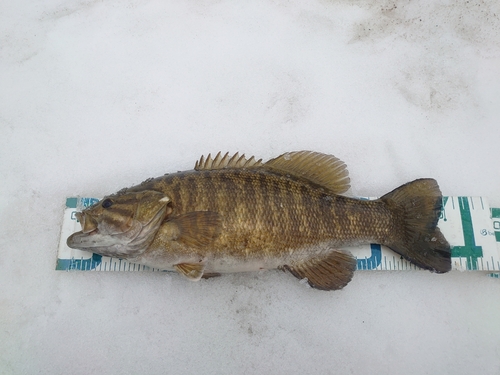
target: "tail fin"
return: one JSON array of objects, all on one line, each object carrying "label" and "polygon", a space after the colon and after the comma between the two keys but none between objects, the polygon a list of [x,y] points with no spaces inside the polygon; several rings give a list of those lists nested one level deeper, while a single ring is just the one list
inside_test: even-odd
[{"label": "tail fin", "polygon": [[437,182],[433,179],[419,179],[412,182],[405,184],[380,198],[393,212],[396,222],[396,227],[401,234],[399,238],[386,245],[419,267],[443,274],[451,269],[451,250],[449,244],[437,226],[442,207],[442,195]]}]

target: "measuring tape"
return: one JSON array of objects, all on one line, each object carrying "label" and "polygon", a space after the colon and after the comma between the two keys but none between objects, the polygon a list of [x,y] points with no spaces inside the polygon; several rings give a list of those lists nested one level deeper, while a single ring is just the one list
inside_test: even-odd
[{"label": "measuring tape", "polygon": [[[469,270],[490,272],[493,276],[498,277],[500,270],[500,208],[490,208],[486,199],[481,197],[471,197],[461,196],[457,197],[445,196],[443,200],[443,208],[438,225],[445,237],[452,246],[452,269],[464,271]],[[56,265],[56,270],[107,271],[162,271],[153,268],[128,262],[122,259],[107,257],[79,250],[69,248],[66,244],[66,239],[73,233],[80,230],[80,226],[76,219],[75,213],[99,201],[95,198],[67,198],[66,203]],[[357,259],[357,270],[416,270],[420,269],[388,248],[377,244],[348,248]]]}]

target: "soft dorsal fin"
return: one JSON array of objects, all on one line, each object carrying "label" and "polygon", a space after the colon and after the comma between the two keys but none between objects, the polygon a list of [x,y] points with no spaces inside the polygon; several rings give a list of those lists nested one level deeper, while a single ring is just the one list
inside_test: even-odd
[{"label": "soft dorsal fin", "polygon": [[205,267],[206,266],[202,263],[179,263],[181,264],[174,265],[175,270],[187,278],[192,281],[199,281],[203,275]]},{"label": "soft dorsal fin", "polygon": [[210,153],[207,157],[201,156],[200,160],[196,161],[194,169],[198,171],[203,170],[211,170],[231,168],[246,168],[257,167],[262,166],[262,159],[257,160],[252,156],[251,158],[247,159],[244,154],[240,156],[238,152],[230,157],[228,151],[223,157],[220,151],[213,160]]},{"label": "soft dorsal fin", "polygon": [[177,230],[172,232],[176,234],[173,239],[182,243],[190,247],[202,247],[209,244],[219,235],[221,228],[221,219],[218,213],[210,211],[193,211],[177,217],[169,219],[170,224],[175,226]]},{"label": "soft dorsal fin", "polygon": [[314,288],[322,290],[336,290],[341,289],[348,284],[351,279],[356,268],[356,260],[349,252],[338,250],[333,250],[332,252],[323,257],[314,258],[300,263],[294,264],[293,266],[287,265],[280,267],[289,271],[296,277],[300,279],[307,279],[308,284]]},{"label": "soft dorsal fin", "polygon": [[264,166],[286,172],[293,175],[305,178],[317,184],[327,188],[336,194],[341,194],[346,192],[350,186],[350,181],[345,163],[334,156],[310,151],[300,151],[296,152],[289,152],[270,160],[264,164]]}]

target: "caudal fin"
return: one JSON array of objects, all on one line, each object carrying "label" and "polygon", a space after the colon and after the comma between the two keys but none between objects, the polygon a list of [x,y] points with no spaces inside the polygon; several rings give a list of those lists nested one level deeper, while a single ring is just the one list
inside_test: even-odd
[{"label": "caudal fin", "polygon": [[433,179],[419,179],[401,186],[381,198],[393,212],[397,229],[400,234],[397,239],[386,245],[419,267],[439,273],[448,272],[451,268],[451,247],[437,226],[442,208],[442,195],[437,182]]}]

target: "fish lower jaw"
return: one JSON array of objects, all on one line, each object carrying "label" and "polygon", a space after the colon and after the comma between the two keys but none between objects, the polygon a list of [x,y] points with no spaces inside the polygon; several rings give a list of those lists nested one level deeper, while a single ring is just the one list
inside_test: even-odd
[{"label": "fish lower jaw", "polygon": [[141,249],[131,249],[129,242],[129,240],[108,235],[104,235],[97,229],[85,233],[81,231],[73,234],[67,239],[67,243],[68,247],[85,251],[89,251],[103,256],[118,257],[125,259],[133,255],[137,255]]}]

